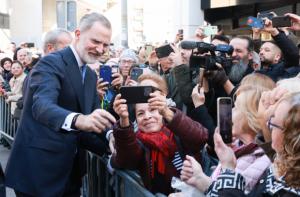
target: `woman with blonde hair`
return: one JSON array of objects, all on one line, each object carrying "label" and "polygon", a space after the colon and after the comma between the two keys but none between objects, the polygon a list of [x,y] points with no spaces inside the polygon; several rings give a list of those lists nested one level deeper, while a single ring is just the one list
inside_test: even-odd
[{"label": "woman with blonde hair", "polygon": [[[234,196],[265,197],[272,196],[289,197],[300,196],[300,120],[300,92],[297,93],[289,94],[280,99],[275,105],[275,110],[267,122],[268,128],[272,135],[272,148],[276,151],[275,160],[272,166],[266,170],[256,186],[252,190],[249,194],[245,194],[245,178],[235,170],[236,164],[236,159],[231,148],[224,143],[219,133],[216,133],[214,137],[215,145],[215,149],[220,161],[222,168],[221,176],[214,182],[208,179],[206,175],[202,172],[201,168],[192,157],[188,157],[184,163],[182,177],[184,179],[191,180],[192,177],[198,180],[198,189],[203,192],[206,191],[207,196],[215,196],[230,197]],[[192,172],[197,171],[197,176],[196,178]]]}]

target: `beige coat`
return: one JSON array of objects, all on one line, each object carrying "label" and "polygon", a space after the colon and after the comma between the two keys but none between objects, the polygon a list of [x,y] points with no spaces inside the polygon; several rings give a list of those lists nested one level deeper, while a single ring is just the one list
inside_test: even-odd
[{"label": "beige coat", "polygon": [[13,114],[16,108],[16,103],[18,100],[18,99],[22,97],[22,91],[23,83],[26,77],[26,75],[24,72],[23,74],[16,78],[14,77],[11,78],[9,82],[11,89],[11,91],[9,92],[7,92],[7,96],[8,96],[6,100],[7,102],[11,102],[11,113]]}]

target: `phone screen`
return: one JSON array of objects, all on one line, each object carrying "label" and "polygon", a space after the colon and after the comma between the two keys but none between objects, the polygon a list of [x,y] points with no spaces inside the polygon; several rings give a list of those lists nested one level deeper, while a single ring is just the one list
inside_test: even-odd
[{"label": "phone screen", "polygon": [[232,101],[230,97],[221,97],[217,99],[218,121],[218,127],[223,140],[226,143],[231,143],[232,141]]},{"label": "phone screen", "polygon": [[100,68],[100,70],[99,74],[101,79],[102,77],[104,83],[105,82],[111,83],[112,79],[112,70],[110,66],[106,65],[101,65]]},{"label": "phone screen", "polygon": [[137,81],[139,77],[139,76],[143,74],[143,69],[142,68],[138,68],[134,67],[136,68],[132,68],[130,74],[130,79],[135,80],[133,81]]}]

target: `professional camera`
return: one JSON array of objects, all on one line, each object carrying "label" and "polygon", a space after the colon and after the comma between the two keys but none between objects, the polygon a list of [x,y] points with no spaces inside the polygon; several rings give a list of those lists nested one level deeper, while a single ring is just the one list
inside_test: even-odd
[{"label": "professional camera", "polygon": [[191,69],[196,69],[203,68],[206,70],[216,70],[221,69],[215,64],[217,63],[221,64],[224,69],[229,69],[232,65],[232,60],[230,57],[233,51],[233,47],[229,45],[222,44],[215,46],[215,45],[203,42],[183,41],[180,46],[184,49],[193,49],[192,55],[191,55],[189,64]]}]

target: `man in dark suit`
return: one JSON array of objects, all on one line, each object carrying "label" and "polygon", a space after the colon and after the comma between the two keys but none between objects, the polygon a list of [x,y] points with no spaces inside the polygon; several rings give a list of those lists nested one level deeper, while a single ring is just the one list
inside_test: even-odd
[{"label": "man in dark suit", "polygon": [[81,148],[87,148],[94,149],[99,155],[105,151],[105,145],[94,133],[101,133],[112,125],[116,121],[112,115],[105,110],[97,109],[100,105],[96,90],[97,79],[96,75],[91,69],[86,66],[87,63],[95,63],[108,48],[110,43],[111,35],[111,24],[104,16],[96,13],[92,13],[84,16],[81,20],[78,28],[75,32],[75,38],[73,44],[62,50],[43,57],[30,74],[27,85],[24,97],[24,107],[19,126],[10,157],[6,169],[6,185],[13,188],[16,192],[17,196],[35,196],[39,197],[66,196],[80,196],[80,172]]}]

